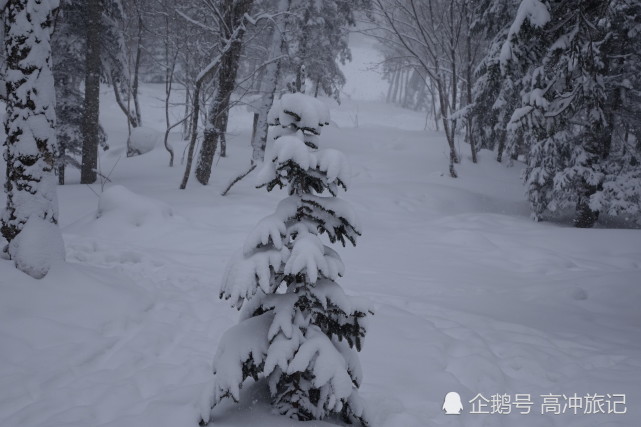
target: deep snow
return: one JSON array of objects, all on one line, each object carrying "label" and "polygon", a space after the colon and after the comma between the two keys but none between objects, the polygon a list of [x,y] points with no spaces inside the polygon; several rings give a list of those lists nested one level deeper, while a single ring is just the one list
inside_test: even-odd
[{"label": "deep snow", "polygon": [[[344,151],[352,166],[351,189],[343,196],[359,215],[364,234],[356,247],[340,250],[347,271],[341,283],[349,294],[367,297],[375,309],[361,356],[364,378],[361,391],[377,427],[445,426],[637,426],[641,419],[641,286],[641,230],[577,229],[560,224],[531,222],[519,177],[520,168],[497,165],[490,153],[481,153],[479,165],[470,164],[464,143],[458,180],[447,177],[447,146],[441,134],[424,130],[425,116],[377,103],[349,101],[332,107],[332,124],[323,129],[323,144]],[[228,158],[216,160],[210,186],[204,187],[192,180],[185,192],[178,189],[184,143],[172,134],[178,166],[168,168],[168,155],[160,144],[148,154],[125,159],[126,125],[107,88],[103,88],[102,119],[112,148],[101,155],[101,170],[111,172],[109,184],[59,186],[60,213],[68,264],[56,265],[45,279],[37,281],[17,271],[9,261],[0,261],[0,425],[4,427],[162,427],[195,426],[211,383],[212,359],[223,332],[236,323],[238,313],[218,297],[224,267],[259,219],[273,211],[285,191],[269,193],[252,188],[252,176],[237,184],[226,198],[219,195],[229,180],[249,164],[251,117],[240,107],[231,115]],[[212,426],[328,426],[325,422],[299,423],[270,414],[262,384],[248,385],[241,392],[241,404],[225,402],[213,411]],[[626,393],[626,415],[540,415],[541,394]],[[470,414],[469,400],[477,395],[531,393],[534,404],[530,415]],[[145,127],[163,129],[159,86],[148,85],[141,88]],[[464,407],[462,416],[446,416],[441,409],[446,392],[460,392]]]}]

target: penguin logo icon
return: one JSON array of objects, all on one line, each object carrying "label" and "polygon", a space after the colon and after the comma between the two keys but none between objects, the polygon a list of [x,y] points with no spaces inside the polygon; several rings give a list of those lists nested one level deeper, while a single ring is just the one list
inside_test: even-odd
[{"label": "penguin logo icon", "polygon": [[445,397],[444,404],[443,402],[442,410],[444,410],[446,415],[459,415],[463,409],[460,395],[456,392],[448,392]]}]

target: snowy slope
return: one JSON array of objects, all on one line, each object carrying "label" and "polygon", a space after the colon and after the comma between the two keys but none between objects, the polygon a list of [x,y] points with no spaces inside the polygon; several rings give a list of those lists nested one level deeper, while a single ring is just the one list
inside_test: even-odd
[{"label": "snowy slope", "polygon": [[[344,196],[360,215],[364,233],[357,247],[340,250],[347,269],[343,284],[348,293],[369,297],[376,309],[361,357],[365,377],[361,394],[370,406],[376,426],[637,426],[641,417],[641,318],[640,303],[641,231],[612,229],[580,230],[556,224],[531,222],[518,177],[521,170],[497,165],[488,153],[482,153],[480,165],[471,165],[465,153],[457,181],[447,177],[447,147],[441,134],[424,130],[424,116],[372,102],[347,102],[332,108],[332,125],[323,130],[322,144],[343,150],[352,164],[352,187]],[[161,427],[196,426],[211,375],[211,361],[222,333],[236,321],[237,313],[217,297],[225,263],[243,243],[249,229],[285,195],[253,189],[249,178],[237,184],[226,198],[219,195],[229,179],[244,169],[250,157],[249,136],[251,119],[241,107],[231,116],[228,158],[215,162],[211,185],[204,187],[192,180],[185,192],[178,189],[183,143],[173,134],[178,166],[169,169],[167,155],[160,143],[152,152],[133,158],[124,158],[125,122],[105,87],[101,114],[113,148],[101,156],[101,170],[113,171],[105,189],[121,184],[132,193],[116,190],[97,219],[100,185],[70,185],[59,188],[60,208],[68,264],[56,267],[44,280],[36,281],[15,271],[8,261],[0,261],[0,425],[5,427],[112,426]],[[627,393],[627,415],[540,415],[540,394]],[[261,384],[246,387],[238,405],[227,402],[214,410],[212,426],[296,426],[300,424],[269,414]],[[471,415],[468,401],[477,395],[530,393],[535,404],[530,415]],[[145,86],[142,93],[145,126],[162,130],[161,87]],[[441,409],[446,392],[457,391],[464,400],[464,415],[447,417]],[[303,426],[330,425],[311,421]]]}]

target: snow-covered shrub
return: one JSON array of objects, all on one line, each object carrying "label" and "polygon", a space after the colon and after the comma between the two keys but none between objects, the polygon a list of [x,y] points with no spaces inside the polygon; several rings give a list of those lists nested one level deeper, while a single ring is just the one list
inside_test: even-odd
[{"label": "snow-covered shrub", "polygon": [[340,188],[346,189],[350,176],[349,166],[343,154],[337,150],[316,148],[321,126],[329,121],[327,110],[315,99],[298,93],[284,95],[269,114],[272,124],[281,126],[281,136],[276,139],[272,157],[268,158],[258,175],[259,186],[272,190],[275,186],[288,188],[289,196],[280,202],[275,212],[261,220],[249,234],[242,250],[229,263],[225,273],[220,296],[242,311],[240,323],[226,332],[221,341],[214,360],[214,381],[213,406],[228,396],[238,402],[240,389],[246,378],[267,377],[273,408],[279,413],[301,420],[321,419],[333,414],[341,417],[346,421],[367,424],[362,403],[357,394],[362,375],[356,352],[361,350],[370,308],[357,298],[347,296],[337,282],[344,272],[344,266],[337,252],[322,242],[323,235],[331,242],[354,243],[361,232],[355,214],[348,203],[336,196]]},{"label": "snow-covered shrub", "polygon": [[128,142],[128,157],[144,154],[153,150],[155,147],[160,136],[160,133],[154,129],[140,126],[132,129]]}]

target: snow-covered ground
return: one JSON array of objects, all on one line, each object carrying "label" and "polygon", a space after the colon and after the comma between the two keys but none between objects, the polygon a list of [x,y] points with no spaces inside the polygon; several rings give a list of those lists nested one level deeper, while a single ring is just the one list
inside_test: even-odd
[{"label": "snow-covered ground", "polygon": [[[348,101],[332,108],[332,125],[323,130],[322,144],[344,150],[353,165],[352,188],[344,195],[360,215],[364,233],[357,247],[340,249],[347,270],[342,284],[348,293],[368,297],[376,309],[361,357],[365,377],[361,390],[377,427],[444,426],[638,426],[641,418],[641,230],[579,229],[557,224],[531,222],[519,178],[520,168],[497,165],[490,153],[481,153],[479,165],[470,164],[464,144],[458,180],[447,177],[447,151],[443,135],[424,130],[425,116],[373,102]],[[237,321],[237,313],[217,297],[225,263],[242,244],[248,231],[284,197],[284,192],[253,189],[250,177],[236,185],[227,197],[219,196],[229,179],[246,169],[250,156],[249,137],[251,118],[242,107],[233,111],[227,157],[216,162],[210,186],[203,187],[192,179],[185,191],[179,190],[184,144],[172,134],[178,165],[168,168],[168,155],[160,144],[147,155],[124,158],[125,120],[114,105],[108,88],[103,88],[102,118],[112,148],[101,155],[101,170],[110,174],[110,184],[59,186],[60,212],[68,263],[54,267],[46,278],[37,282],[14,269],[9,261],[0,261],[0,427],[195,427],[210,383],[212,358],[222,333]],[[214,410],[211,426],[322,426],[324,422],[299,423],[270,414],[262,384],[247,384],[237,406],[228,401]],[[627,414],[580,414],[541,415],[542,395],[626,394]],[[533,405],[529,415],[471,414],[470,400],[479,393],[488,398],[494,394],[530,394]],[[149,85],[142,88],[144,123],[149,128],[164,129],[160,87]],[[446,392],[460,392],[464,407],[462,416],[446,416],[441,409]]]}]

